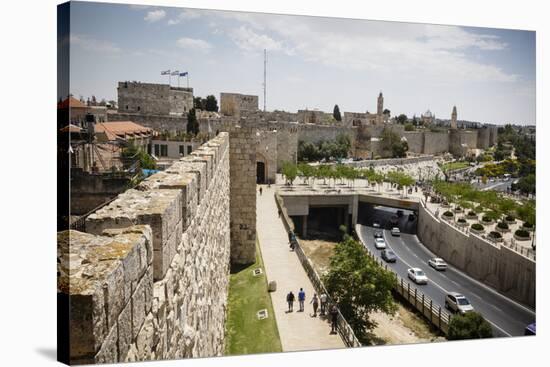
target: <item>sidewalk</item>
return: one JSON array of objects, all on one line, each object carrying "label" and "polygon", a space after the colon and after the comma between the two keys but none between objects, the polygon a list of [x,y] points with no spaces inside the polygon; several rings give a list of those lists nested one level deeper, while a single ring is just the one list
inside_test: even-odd
[{"label": "sidewalk", "polygon": [[[345,346],[338,334],[330,335],[330,322],[319,317],[310,317],[313,313],[313,306],[309,303],[314,293],[313,287],[296,254],[289,249],[288,236],[282,221],[278,216],[278,210],[274,199],[275,185],[270,188],[262,184],[264,194],[260,196],[257,189],[257,232],[268,281],[275,280],[277,284],[277,291],[271,293],[271,297],[283,351],[317,350],[322,349],[344,348]],[[299,308],[297,299],[300,286],[304,289],[306,296],[304,312],[296,312]],[[295,295],[294,312],[286,313],[288,306],[286,300],[286,294],[292,290]]]}]

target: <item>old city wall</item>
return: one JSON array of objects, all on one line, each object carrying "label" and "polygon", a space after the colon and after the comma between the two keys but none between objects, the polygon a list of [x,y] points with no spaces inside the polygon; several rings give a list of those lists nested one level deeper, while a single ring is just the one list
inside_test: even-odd
[{"label": "old city wall", "polygon": [[265,167],[265,182],[275,182],[277,170],[278,154],[278,131],[262,130],[255,133],[253,144],[254,142],[256,149],[256,162],[262,162]]},{"label": "old city wall", "polygon": [[409,151],[415,153],[420,153],[418,154],[424,153],[424,134],[423,132],[413,131],[404,131],[403,133],[403,137],[405,137],[407,141]]},{"label": "old city wall", "polygon": [[152,128],[157,131],[168,131],[173,132],[182,131],[186,131],[187,121],[187,115],[185,114],[180,116],[172,115],[160,115],[136,113],[114,112],[109,112],[107,115],[107,121],[131,121],[146,127]]},{"label": "old city wall", "polygon": [[122,193],[113,202],[86,218],[86,232],[66,231],[58,234],[58,298],[65,302],[69,312],[70,358],[72,363],[113,363],[127,361],[217,356],[222,355],[224,346],[224,330],[230,261],[231,236],[230,231],[230,140],[228,132],[220,135],[206,143],[190,155],[174,163],[169,169],[151,176],[134,189]]},{"label": "old city wall", "polygon": [[449,137],[449,133],[446,131],[442,132],[438,132],[424,131],[424,149],[423,153],[426,154],[434,154],[432,155],[444,153],[449,151],[450,142]]},{"label": "old city wall", "polygon": [[166,115],[170,113],[170,101],[168,97],[170,92],[170,88],[169,85],[134,82],[119,82],[117,90],[118,94],[118,104],[119,112],[129,112],[149,114]]},{"label": "old city wall", "polygon": [[499,244],[494,244],[472,233],[466,233],[462,232],[443,220],[438,219],[422,204],[419,209],[418,226],[418,236],[424,245],[437,255],[473,278],[495,289],[501,293],[515,300],[535,308],[535,274],[536,263],[530,259]]},{"label": "old city wall", "polygon": [[351,141],[353,146],[355,139],[356,134],[355,130],[349,127],[345,127],[341,125],[329,126],[317,125],[303,124],[299,124],[298,140],[306,142],[317,143],[322,140],[328,141],[336,139],[339,135],[343,134],[348,136]]}]

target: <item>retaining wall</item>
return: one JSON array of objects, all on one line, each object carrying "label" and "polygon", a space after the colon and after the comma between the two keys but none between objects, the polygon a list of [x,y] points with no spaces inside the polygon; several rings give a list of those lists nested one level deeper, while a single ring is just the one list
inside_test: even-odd
[{"label": "retaining wall", "polygon": [[472,233],[461,232],[450,224],[437,218],[427,210],[423,202],[419,207],[419,212],[417,234],[422,243],[434,253],[470,276],[497,290],[501,293],[535,309],[536,262],[506,247],[489,241]]}]

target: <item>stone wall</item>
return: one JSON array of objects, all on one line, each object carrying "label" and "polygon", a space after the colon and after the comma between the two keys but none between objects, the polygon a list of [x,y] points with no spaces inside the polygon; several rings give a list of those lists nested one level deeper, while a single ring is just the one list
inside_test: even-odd
[{"label": "stone wall", "polygon": [[131,121],[146,127],[148,127],[159,132],[164,131],[176,132],[181,131],[186,131],[187,123],[187,115],[185,114],[180,116],[172,115],[157,115],[153,114],[131,113],[118,112],[116,113],[109,112],[107,116],[108,121]]},{"label": "stone wall", "polygon": [[275,182],[276,178],[278,157],[278,131],[262,130],[256,132],[254,138],[254,142],[256,149],[256,162],[262,162],[265,166],[265,182]]},{"label": "stone wall", "polygon": [[126,81],[124,82],[119,82],[117,90],[118,94],[118,111],[122,113],[137,113],[146,114],[165,115],[176,114],[181,115],[188,112],[193,106],[193,88],[180,88],[172,87],[167,84],[158,84]]},{"label": "stone wall", "polygon": [[230,132],[230,173],[231,207],[230,211],[231,221],[231,262],[237,264],[244,264],[253,263],[255,259],[256,225],[256,148],[254,142],[254,137],[257,129],[233,127]]},{"label": "stone wall", "polygon": [[438,132],[424,131],[424,149],[423,154],[439,154],[449,152],[450,146],[449,134],[447,131],[443,132]]},{"label": "stone wall", "polygon": [[418,228],[418,236],[424,245],[437,255],[475,279],[495,289],[501,293],[515,300],[535,308],[536,263],[530,259],[499,244],[494,244],[472,233],[464,233],[442,220],[438,219],[421,204],[419,209]]},{"label": "stone wall", "polygon": [[404,130],[403,135],[406,139],[408,144],[409,152],[417,153],[422,154],[424,151],[424,136],[425,138],[424,132],[418,131],[405,131]]},{"label": "stone wall", "polygon": [[254,111],[258,110],[258,96],[252,95],[247,95],[236,93],[220,93],[220,114],[227,116],[240,116],[243,112],[248,111]]},{"label": "stone wall", "polygon": [[86,233],[72,231],[59,233],[58,238],[58,297],[70,307],[69,321],[70,363],[112,363],[130,361],[219,356],[224,351],[224,332],[230,260],[230,158],[229,137],[227,133],[221,133],[191,154],[173,164],[169,169],[151,176],[134,189],[126,191],[109,204],[87,218]]}]

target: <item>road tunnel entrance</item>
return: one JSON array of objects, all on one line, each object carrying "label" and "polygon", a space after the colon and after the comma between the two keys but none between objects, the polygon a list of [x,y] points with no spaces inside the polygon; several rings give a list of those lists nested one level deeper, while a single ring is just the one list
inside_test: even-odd
[{"label": "road tunnel entrance", "polygon": [[398,227],[401,232],[416,235],[418,222],[418,212],[414,210],[401,209],[371,204],[363,202],[359,202],[358,211],[358,216],[357,220],[360,225],[372,226],[377,221],[383,229],[390,229],[393,227]]},{"label": "road tunnel entrance", "polygon": [[323,237],[335,237],[339,238],[341,236],[340,227],[341,225],[345,225],[349,232],[350,229],[351,217],[349,213],[348,205],[336,205],[332,206],[309,206],[309,214],[304,216],[294,216],[292,217],[296,227],[296,231],[299,236],[303,238],[322,236]]}]

